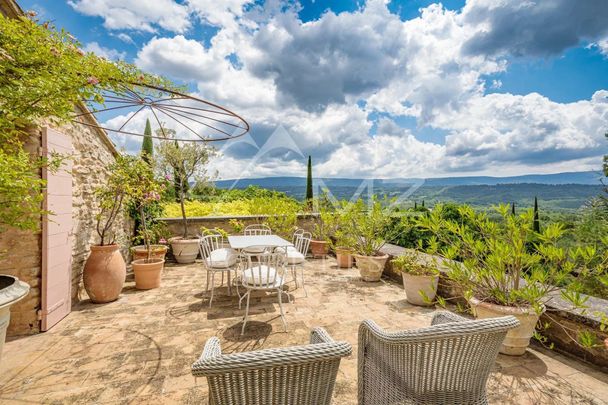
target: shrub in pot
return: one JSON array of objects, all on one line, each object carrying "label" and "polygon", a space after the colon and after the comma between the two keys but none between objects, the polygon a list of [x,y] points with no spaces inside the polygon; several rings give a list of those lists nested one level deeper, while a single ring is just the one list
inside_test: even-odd
[{"label": "shrub in pot", "polygon": [[329,253],[330,242],[330,238],[327,232],[327,228],[325,223],[321,219],[314,225],[312,235],[313,238],[310,242],[310,247],[313,257],[326,257]]},{"label": "shrub in pot", "polygon": [[[467,221],[446,220],[442,213],[442,207],[438,206],[427,216],[420,218],[418,226],[433,233],[427,252],[446,257],[447,277],[461,287],[475,317],[486,318],[513,315],[520,321],[520,326],[508,332],[501,349],[502,354],[519,355],[524,353],[532,336],[543,342],[547,339],[540,334],[543,326],[537,321],[543,312],[552,321],[553,327],[559,327],[577,343],[586,347],[600,345],[597,337],[591,333],[578,331],[553,319],[545,307],[552,293],[558,292],[575,309],[587,311],[587,297],[580,294],[577,276],[606,278],[606,258],[598,257],[596,249],[592,246],[567,250],[559,243],[566,232],[560,223],[552,223],[539,233],[533,230],[534,216],[532,209],[520,215],[513,215],[508,204],[496,208],[501,218],[500,224],[490,220],[485,213],[477,213],[470,206],[459,207],[461,217]],[[602,328],[606,328],[608,318],[605,313],[596,312],[602,323]],[[455,262],[456,257],[462,262]]]},{"label": "shrub in pot", "polygon": [[354,257],[362,279],[365,281],[379,281],[381,277],[386,263],[388,259],[388,255],[380,253],[380,249],[385,245],[388,236],[386,233],[391,220],[390,212],[382,206],[382,203],[374,196],[367,207],[364,201],[360,198],[356,203],[343,206],[340,214],[341,218],[340,225],[341,232],[348,236],[351,244],[351,248],[355,251]]},{"label": "shrub in pot", "polygon": [[185,204],[189,190],[189,180],[195,177],[198,183],[204,182],[207,176],[203,166],[208,162],[210,156],[214,154],[214,149],[203,143],[196,142],[179,144],[169,137],[174,131],[161,127],[156,133],[167,138],[159,143],[157,147],[157,165],[161,171],[167,172],[167,179],[172,174],[174,178],[174,185],[177,198],[180,204],[182,219],[182,234],[170,239],[173,255],[178,263],[193,263],[198,255],[199,250],[198,243],[198,236],[188,234],[188,219],[186,215]]},{"label": "shrub in pot", "polygon": [[83,281],[84,287],[92,302],[97,303],[111,302],[118,298],[122,290],[126,276],[126,264],[120,252],[120,248],[116,241],[116,235],[113,229],[119,216],[124,213],[123,207],[132,202],[137,196],[139,178],[142,171],[150,170],[146,163],[136,156],[118,155],[114,163],[108,166],[109,175],[104,186],[100,187],[96,190],[96,196],[99,202],[100,211],[96,216],[96,230],[100,239],[99,245],[91,246],[91,253],[87,259],[83,272]]},{"label": "shrub in pot", "polygon": [[405,291],[408,302],[414,305],[423,306],[429,306],[433,304],[436,295],[439,277],[439,272],[436,266],[425,262],[415,254],[410,252],[400,256],[392,260],[392,264],[395,269],[401,272]]}]

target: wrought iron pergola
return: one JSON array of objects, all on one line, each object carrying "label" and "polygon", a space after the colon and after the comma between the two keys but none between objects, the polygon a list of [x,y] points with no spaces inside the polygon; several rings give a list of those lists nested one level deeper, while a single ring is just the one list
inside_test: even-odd
[{"label": "wrought iron pergola", "polygon": [[[250,128],[248,123],[243,118],[226,108],[202,99],[175,91],[149,85],[139,85],[131,86],[120,86],[115,90],[105,90],[102,94],[104,101],[101,105],[94,100],[84,100],[89,110],[73,116],[73,120],[83,125],[100,128],[106,131],[125,135],[144,136],[142,127],[141,132],[132,128],[137,116],[145,116],[158,125],[159,129],[156,135],[152,134],[152,138],[189,142],[213,142],[230,140],[241,136],[248,132]],[[118,113],[122,114],[115,117],[104,121],[100,115]],[[93,116],[95,120],[82,120],[83,116]],[[113,121],[111,126],[107,121]]]}]

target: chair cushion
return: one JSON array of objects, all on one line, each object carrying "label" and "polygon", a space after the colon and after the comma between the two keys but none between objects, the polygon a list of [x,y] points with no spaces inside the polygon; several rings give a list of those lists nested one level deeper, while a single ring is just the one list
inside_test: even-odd
[{"label": "chair cushion", "polygon": [[259,246],[261,247],[250,247],[243,249],[243,252],[250,253],[262,253],[267,249],[264,247]]},{"label": "chair cushion", "polygon": [[272,267],[268,268],[265,264],[260,266],[256,266],[252,268],[249,268],[243,271],[242,279],[243,285],[247,286],[248,285],[254,286],[268,287],[268,288],[281,286],[283,283],[281,277],[276,274],[276,269]]},{"label": "chair cushion", "polygon": [[208,258],[206,258],[206,262],[209,267],[216,268],[227,268],[236,264],[237,259],[237,255],[236,251],[230,248],[219,248],[221,249],[216,249],[211,252]]},{"label": "chair cushion", "polygon": [[291,265],[303,263],[305,260],[305,256],[294,248],[294,250],[290,250],[288,249],[286,258],[287,262],[287,264]]}]

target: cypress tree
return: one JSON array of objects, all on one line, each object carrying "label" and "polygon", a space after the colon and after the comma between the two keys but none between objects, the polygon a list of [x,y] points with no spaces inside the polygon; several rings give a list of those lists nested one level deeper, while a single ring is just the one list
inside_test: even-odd
[{"label": "cypress tree", "polygon": [[534,204],[534,211],[533,228],[534,232],[539,233],[540,233],[540,226],[539,213],[537,197],[535,195]]},{"label": "cypress tree", "polygon": [[312,171],[312,164],[311,157],[309,154],[308,161],[307,173],[306,194],[306,200],[309,207],[310,208],[312,208],[312,204],[314,196],[313,195]]},{"label": "cypress tree", "polygon": [[421,207],[424,208],[425,206],[425,202],[423,199],[422,202]]},{"label": "cypress tree", "polygon": [[415,200],[414,205],[414,206],[415,211],[418,207],[417,208],[417,203]]},{"label": "cypress tree", "polygon": [[141,151],[142,153],[142,158],[149,164],[153,155],[153,145],[151,125],[149,119],[147,119],[144,134]]},{"label": "cypress tree", "polygon": [[515,202],[512,202],[511,207],[511,211],[512,215],[516,215],[515,204]]}]

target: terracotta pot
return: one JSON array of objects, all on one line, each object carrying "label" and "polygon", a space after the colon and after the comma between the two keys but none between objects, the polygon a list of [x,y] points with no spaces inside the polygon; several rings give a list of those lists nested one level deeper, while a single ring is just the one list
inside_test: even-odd
[{"label": "terracotta pot", "polygon": [[122,290],[126,276],[126,264],[119,250],[119,246],[115,244],[103,246],[91,246],[91,252],[85,264],[83,272],[83,279],[84,287],[92,302],[97,303],[104,303],[116,300],[119,296]]},{"label": "terracotta pot", "polygon": [[[430,275],[415,275],[404,272],[402,272],[403,283],[407,301],[413,305],[424,306],[431,306],[436,295],[439,277],[438,275],[428,276]],[[425,294],[429,301],[428,303],[421,294],[421,290]]]},{"label": "terracotta pot", "polygon": [[337,264],[339,268],[351,268],[353,265],[353,250],[348,248],[342,248],[338,247],[335,249]]},{"label": "terracotta pot", "polygon": [[162,270],[164,266],[164,260],[160,259],[140,259],[132,262],[132,266],[135,278],[135,287],[138,289],[146,290],[160,287]]},{"label": "terracotta pot", "polygon": [[[140,246],[136,246],[131,248],[132,260],[147,259],[147,251],[146,246],[142,245]],[[165,259],[166,252],[168,251],[168,247],[164,245],[152,245],[151,248],[152,252],[151,253],[151,258]]]},{"label": "terracotta pot", "polygon": [[380,281],[384,268],[389,256],[388,255],[374,256],[366,256],[354,254],[356,261],[357,267],[359,270],[361,277],[364,281],[372,281],[370,282]]},{"label": "terracotta pot", "polygon": [[328,255],[329,251],[329,244],[327,241],[315,240],[311,240],[310,243],[310,247],[313,257],[324,257]]},{"label": "terracotta pot", "polygon": [[179,237],[175,237],[170,240],[173,255],[178,263],[186,264],[194,262],[199,253],[199,242],[198,238],[194,239],[186,239]]},{"label": "terracotta pot", "polygon": [[532,307],[512,307],[504,306],[483,302],[473,297],[469,302],[476,318],[483,319],[514,315],[519,321],[521,325],[508,331],[500,350],[500,353],[511,355],[523,355],[529,345],[530,339],[532,336],[539,318],[539,316]]}]

